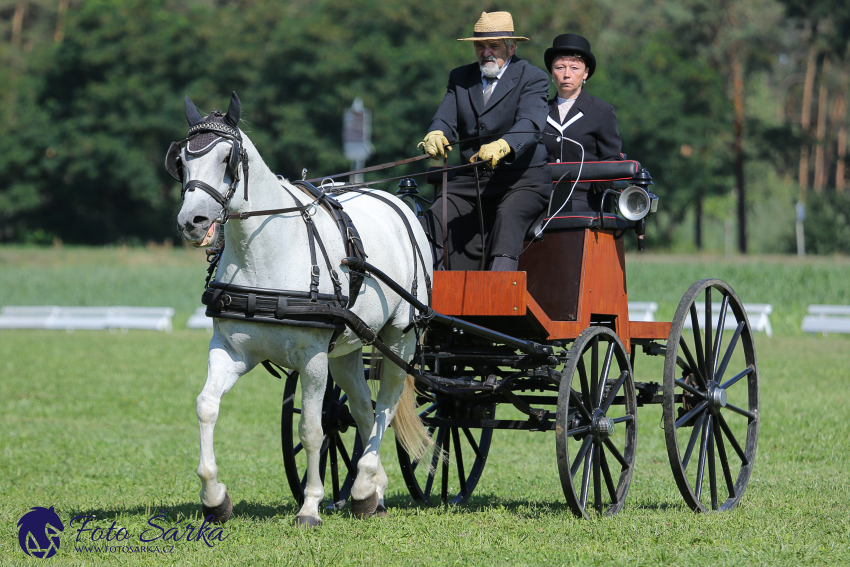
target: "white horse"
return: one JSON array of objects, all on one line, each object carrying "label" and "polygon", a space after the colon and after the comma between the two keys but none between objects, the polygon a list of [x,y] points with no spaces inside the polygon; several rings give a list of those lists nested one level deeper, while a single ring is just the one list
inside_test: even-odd
[{"label": "white horse", "polygon": [[[358,517],[385,513],[383,498],[389,483],[379,458],[379,448],[388,426],[395,420],[396,433],[412,454],[420,452],[425,435],[412,403],[398,403],[403,393],[412,402],[413,382],[406,372],[388,361],[383,364],[376,407],[373,411],[370,390],[363,376],[362,341],[348,328],[336,339],[334,348],[328,353],[333,330],[287,326],[216,318],[209,350],[207,381],[196,402],[200,431],[200,458],[197,473],[202,483],[200,495],[205,518],[211,513],[217,523],[228,520],[233,506],[225,485],[219,482],[212,439],[222,397],[240,377],[265,360],[300,373],[303,403],[298,433],[307,457],[305,500],[295,519],[296,525],[320,526],[319,507],[324,495],[319,466],[322,439],[321,412],[328,371],[345,392],[364,445],[351,495],[353,511]],[[207,131],[193,148],[192,135],[186,149],[174,145],[175,155],[170,154],[184,183],[184,200],[176,223],[186,241],[207,246],[218,229],[222,208],[229,214],[298,206],[292,195],[306,205],[313,200],[306,193],[272,173],[244,132],[236,130],[242,107],[234,92],[226,116],[219,113],[202,118],[187,96],[186,116],[190,126],[212,122],[231,125],[241,140]],[[230,220],[224,226],[224,248],[214,281],[254,288],[309,291],[311,276],[311,261],[307,231],[300,212]],[[349,192],[338,197],[359,232],[369,262],[409,291],[414,275],[414,255],[408,230],[397,212],[377,198]],[[411,322],[410,305],[376,279],[367,277],[352,310],[400,357],[409,362],[415,350],[415,334],[406,330]],[[347,255],[339,230],[330,215],[320,207],[311,207],[310,213],[335,270],[339,271],[343,292],[348,293],[349,268],[339,263]],[[426,265],[418,265],[420,283],[425,269],[431,273],[431,253],[423,230],[410,210],[392,195],[379,193],[398,204],[413,230]],[[320,293],[333,294],[332,282],[319,252]],[[418,284],[418,300],[428,304],[425,284]],[[202,182],[199,192],[185,185],[196,180]],[[247,153],[248,172],[239,158],[242,151]],[[212,189],[221,196],[217,199],[208,193]],[[247,201],[243,189],[248,176]],[[238,140],[243,149],[233,153]]]}]

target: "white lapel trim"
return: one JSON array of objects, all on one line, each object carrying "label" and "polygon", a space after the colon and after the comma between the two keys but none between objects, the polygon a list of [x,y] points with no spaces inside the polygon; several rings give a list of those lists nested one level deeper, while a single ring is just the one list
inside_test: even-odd
[{"label": "white lapel trim", "polygon": [[555,128],[563,135],[564,130],[583,116],[583,112],[578,112],[576,115],[563,125],[558,124],[551,116],[547,116],[547,122]]}]

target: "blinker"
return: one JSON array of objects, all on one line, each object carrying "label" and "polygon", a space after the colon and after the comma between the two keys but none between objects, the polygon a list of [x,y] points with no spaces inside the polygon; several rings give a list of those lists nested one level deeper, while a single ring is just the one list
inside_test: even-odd
[{"label": "blinker", "polygon": [[172,142],[167,152],[165,159],[165,169],[174,179],[182,183],[183,181],[183,171],[181,153],[182,147],[181,142]]}]

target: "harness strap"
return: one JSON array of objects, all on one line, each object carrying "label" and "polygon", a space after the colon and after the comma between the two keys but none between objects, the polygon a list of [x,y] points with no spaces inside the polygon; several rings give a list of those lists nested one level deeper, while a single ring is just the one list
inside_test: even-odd
[{"label": "harness strap", "polygon": [[[406,228],[413,248],[422,264],[428,297],[428,304],[431,305],[432,295],[432,287],[430,277],[428,276],[427,269],[422,253],[417,243],[411,226],[403,211],[392,201],[380,195],[376,192],[369,192],[359,189],[345,189],[348,191],[364,194],[382,201],[393,209],[401,218]],[[417,277],[417,264],[414,258],[414,286],[416,285]]]},{"label": "harness strap", "polygon": [[[336,222],[346,248],[347,257],[357,258],[358,261],[349,266],[349,301],[347,307],[352,308],[356,302],[365,277],[362,266],[367,256],[364,249],[358,232],[353,222],[340,203],[307,181],[297,180],[291,183],[300,188],[316,199]],[[332,277],[337,275],[332,272]]]},{"label": "harness strap", "polygon": [[223,207],[226,207],[228,199],[220,194],[217,190],[210,185],[198,179],[192,179],[186,183],[181,193],[181,198],[185,198],[185,193],[194,191],[195,188],[199,188],[208,194]]}]

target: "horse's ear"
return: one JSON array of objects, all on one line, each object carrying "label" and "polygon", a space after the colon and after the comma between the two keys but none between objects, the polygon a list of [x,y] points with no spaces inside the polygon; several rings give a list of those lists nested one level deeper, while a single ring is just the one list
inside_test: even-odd
[{"label": "horse's ear", "polygon": [[190,127],[200,123],[203,119],[194,104],[187,95],[185,98],[185,108],[186,118],[188,123]]},{"label": "horse's ear", "polygon": [[225,122],[235,128],[238,127],[238,123],[241,115],[241,103],[235,91],[233,91],[227,113],[224,118]]}]

